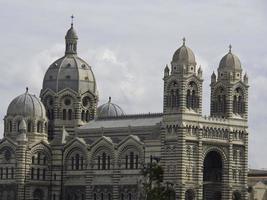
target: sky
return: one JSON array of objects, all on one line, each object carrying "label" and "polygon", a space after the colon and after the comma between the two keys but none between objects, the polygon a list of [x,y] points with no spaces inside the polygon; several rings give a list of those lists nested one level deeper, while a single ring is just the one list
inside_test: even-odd
[{"label": "sky", "polygon": [[[203,68],[204,83],[203,94],[203,115],[209,115],[210,91],[209,85],[212,72],[216,72],[220,60],[228,51],[228,45],[232,44],[232,52],[240,58],[244,72],[248,74],[249,82],[249,168],[267,168],[267,132],[267,92],[266,88],[267,82],[267,11],[267,0],[222,0],[218,1],[210,0],[197,1],[191,0],[144,0],[131,1],[127,0],[77,0],[73,1],[63,0],[48,0],[44,1],[28,0],[0,0],[0,21],[1,27],[0,36],[1,40],[0,57],[0,118],[4,118],[8,106],[12,99],[25,92],[25,88],[29,87],[29,92],[39,96],[44,75],[50,64],[58,58],[64,55],[64,38],[67,30],[70,26],[70,15],[74,15],[74,26],[78,34],[78,54],[91,65],[96,78],[100,101],[99,105],[108,101],[108,97],[112,96],[112,101],[122,107],[126,113],[162,112],[163,80],[163,72],[165,65],[170,63],[174,52],[182,45],[182,38],[186,37],[186,45],[192,49],[195,54],[197,64]],[[0,124],[1,133],[3,133],[3,120]]]}]

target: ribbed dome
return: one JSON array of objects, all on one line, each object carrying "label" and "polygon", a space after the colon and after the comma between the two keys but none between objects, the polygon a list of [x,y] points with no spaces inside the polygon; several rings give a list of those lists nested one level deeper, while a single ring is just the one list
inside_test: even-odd
[{"label": "ribbed dome", "polygon": [[54,91],[54,92],[58,92],[66,88],[70,88],[78,93],[83,93],[89,90],[94,93],[96,92],[96,83],[95,78],[90,66],[83,60],[76,55],[72,54],[71,55],[67,55],[59,59],[52,64],[47,71],[44,78],[43,85],[43,90],[48,88]]},{"label": "ribbed dome", "polygon": [[173,62],[178,63],[182,63],[188,65],[194,65],[196,64],[195,57],[194,53],[193,52],[190,48],[185,45],[185,39],[183,39],[183,45],[178,49],[176,51],[173,56],[172,61]]},{"label": "ribbed dome", "polygon": [[51,64],[46,73],[43,82],[43,90],[50,89],[55,92],[58,92],[64,89],[69,88],[80,94],[89,91],[95,94],[96,90],[96,83],[95,78],[90,66],[83,60],[77,56],[77,41],[78,37],[73,27],[73,24],[71,24],[71,28],[67,32],[65,37],[66,45],[65,56],[57,60]]},{"label": "ribbed dome", "polygon": [[111,103],[111,97],[109,97],[109,101],[106,103],[98,107],[97,112],[97,117],[101,118],[104,117],[113,117],[120,116],[124,115],[124,112],[121,107],[113,103]]},{"label": "ribbed dome", "polygon": [[69,30],[68,30],[66,35],[65,38],[66,39],[78,39],[78,37],[76,32],[74,28],[73,29],[73,24]]},{"label": "ribbed dome", "polygon": [[7,116],[15,116],[19,115],[25,117],[25,118],[30,117],[46,119],[46,112],[44,106],[39,98],[34,95],[28,93],[28,89],[25,93],[19,96],[12,100],[8,107],[7,114]]},{"label": "ribbed dome", "polygon": [[238,57],[231,52],[231,48],[228,53],[221,59],[219,66],[219,70],[239,70],[243,69],[241,67],[241,63]]}]

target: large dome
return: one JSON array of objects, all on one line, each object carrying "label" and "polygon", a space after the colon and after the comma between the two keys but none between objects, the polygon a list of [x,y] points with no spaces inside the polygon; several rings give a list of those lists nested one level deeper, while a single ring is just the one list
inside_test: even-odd
[{"label": "large dome", "polygon": [[231,52],[231,45],[229,51],[221,60],[219,66],[219,70],[225,70],[229,71],[236,70],[242,70],[241,65],[241,63],[238,57]]},{"label": "large dome", "polygon": [[93,92],[91,93],[96,93],[96,83],[95,78],[90,65],[87,64],[84,60],[77,56],[77,43],[78,37],[73,27],[73,24],[71,24],[71,28],[67,32],[65,37],[66,47],[65,52],[65,56],[57,60],[51,64],[46,73],[43,82],[43,91],[50,89],[56,93],[64,89],[69,88],[80,94],[82,94],[88,91]]},{"label": "large dome", "polygon": [[43,90],[46,90],[48,88],[54,91],[54,92],[58,92],[66,88],[70,88],[78,93],[83,93],[89,90],[93,93],[97,92],[96,91],[96,83],[95,78],[90,66],[83,60],[74,54],[70,54],[63,57],[57,60],[52,64],[51,64],[46,73],[44,78],[43,85]]},{"label": "large dome", "polygon": [[113,103],[111,103],[111,97],[109,97],[109,101],[106,103],[98,107],[97,112],[97,117],[100,118],[111,117],[115,117],[124,115],[124,112],[121,107]]},{"label": "large dome", "polygon": [[25,93],[19,96],[12,100],[8,107],[7,114],[7,116],[22,116],[26,118],[29,117],[33,118],[37,118],[46,119],[46,112],[44,106],[39,98],[34,95],[28,93],[28,88]]},{"label": "large dome", "polygon": [[183,44],[180,48],[176,50],[173,56],[172,61],[172,62],[177,63],[182,63],[188,65],[194,65],[196,64],[195,57],[194,53],[193,52],[190,48],[185,45],[185,39],[183,39]]}]

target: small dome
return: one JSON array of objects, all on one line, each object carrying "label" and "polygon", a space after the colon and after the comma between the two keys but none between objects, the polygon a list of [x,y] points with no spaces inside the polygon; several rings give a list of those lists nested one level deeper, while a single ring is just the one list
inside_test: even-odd
[{"label": "small dome", "polygon": [[113,103],[111,103],[111,97],[109,97],[109,101],[106,103],[98,107],[97,112],[97,117],[101,118],[102,117],[113,117],[120,116],[124,115],[124,112],[121,107]]},{"label": "small dome", "polygon": [[77,33],[76,32],[74,28],[73,29],[73,24],[69,30],[68,30],[66,34],[65,39],[78,39]]},{"label": "small dome", "polygon": [[34,95],[28,93],[28,88],[27,91],[23,94],[19,96],[12,100],[8,107],[7,114],[7,116],[15,116],[19,115],[24,117],[25,118],[30,117],[46,119],[46,112],[44,106],[39,98]]},{"label": "small dome", "polygon": [[238,57],[231,52],[231,46],[230,44],[229,51],[221,60],[219,64],[219,69],[224,70],[242,70],[241,65],[241,63]]},{"label": "small dome", "polygon": [[185,45],[185,39],[183,39],[183,45],[178,49],[176,51],[173,56],[172,61],[173,62],[178,63],[182,63],[188,65],[196,65],[195,56],[193,52],[190,48]]}]

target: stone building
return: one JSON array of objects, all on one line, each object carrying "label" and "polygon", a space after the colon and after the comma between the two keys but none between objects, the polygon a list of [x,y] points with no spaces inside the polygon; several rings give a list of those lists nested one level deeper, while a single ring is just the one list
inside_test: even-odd
[{"label": "stone building", "polygon": [[65,55],[51,64],[45,74],[39,98],[28,91],[17,97],[10,103],[4,121],[4,136],[0,143],[0,199],[33,200],[135,200],[140,199],[142,177],[140,173],[145,164],[151,161],[154,157],[160,158],[159,164],[164,168],[164,183],[170,183],[175,195],[175,199],[184,200],[211,200],[248,199],[247,188],[247,175],[248,137],[247,125],[248,109],[248,76],[244,74],[239,58],[231,52],[231,48],[221,60],[217,72],[211,75],[211,90],[210,117],[202,116],[202,103],[203,99],[202,90],[203,81],[201,68],[197,66],[193,51],[184,42],[174,53],[170,66],[166,66],[163,73],[164,80],[162,113],[134,114],[126,114],[121,107],[113,103],[110,98],[107,103],[98,107],[98,96],[96,79],[93,73],[93,68],[77,55],[77,45],[78,37],[72,24],[65,37],[66,45]]}]

